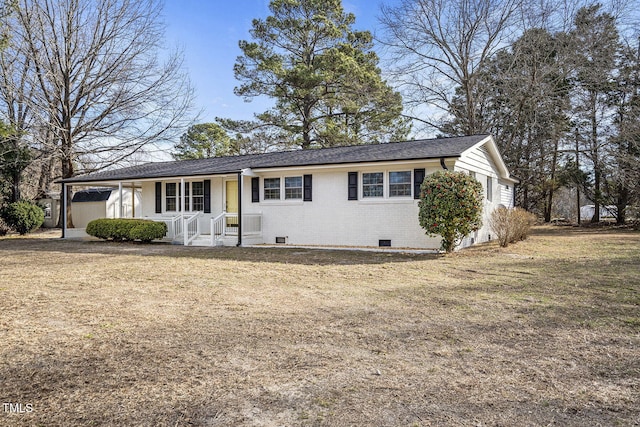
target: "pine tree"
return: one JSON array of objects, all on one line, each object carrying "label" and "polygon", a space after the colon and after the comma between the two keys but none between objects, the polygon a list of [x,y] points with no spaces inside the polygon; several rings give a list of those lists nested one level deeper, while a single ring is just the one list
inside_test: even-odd
[{"label": "pine tree", "polygon": [[[236,78],[242,83],[234,89],[236,94],[248,99],[264,95],[275,100],[275,106],[262,114],[258,114],[251,130],[263,132],[271,128],[272,137],[283,142],[286,147],[308,148],[383,142],[406,137],[409,127],[401,117],[402,107],[401,97],[382,78],[380,70],[377,66],[379,60],[373,49],[373,39],[369,31],[354,31],[355,15],[343,11],[341,0],[272,0],[270,4],[271,17],[253,20],[252,41],[240,41],[239,45],[243,53],[237,60],[234,69]],[[226,121],[232,129],[235,122]],[[241,127],[236,122],[235,131]]]}]

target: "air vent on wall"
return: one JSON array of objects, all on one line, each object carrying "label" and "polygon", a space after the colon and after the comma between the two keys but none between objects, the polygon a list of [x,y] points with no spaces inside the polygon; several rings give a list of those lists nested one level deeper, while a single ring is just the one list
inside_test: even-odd
[{"label": "air vent on wall", "polygon": [[286,244],[286,237],[276,237],[275,240],[276,244]]},{"label": "air vent on wall", "polygon": [[379,247],[391,247],[391,240],[379,240]]}]

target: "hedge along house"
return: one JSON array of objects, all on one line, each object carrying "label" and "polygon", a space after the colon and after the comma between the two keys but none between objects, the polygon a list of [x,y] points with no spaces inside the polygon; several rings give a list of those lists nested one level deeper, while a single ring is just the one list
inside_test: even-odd
[{"label": "hedge along house", "polygon": [[[186,245],[230,245],[277,244],[332,246],[385,246],[437,250],[440,246],[440,238],[427,236],[418,223],[418,203],[421,183],[426,175],[442,169],[466,172],[478,179],[485,189],[484,227],[464,240],[461,246],[489,240],[488,218],[492,210],[500,205],[513,206],[514,186],[518,181],[511,178],[492,137],[487,135],[281,152],[194,160],[153,163],[70,178],[62,181],[63,185],[92,185],[141,188],[140,217],[167,223],[169,231],[167,239]],[[78,236],[82,231],[63,230],[63,237]]]}]

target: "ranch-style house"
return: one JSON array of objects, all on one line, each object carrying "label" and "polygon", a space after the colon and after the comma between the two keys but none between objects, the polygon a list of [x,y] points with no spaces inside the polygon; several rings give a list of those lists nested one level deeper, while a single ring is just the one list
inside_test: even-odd
[{"label": "ranch-style house", "polygon": [[[186,245],[244,245],[265,244],[366,247],[390,247],[438,250],[441,239],[427,236],[418,223],[418,203],[420,185],[426,175],[444,169],[468,173],[482,183],[485,195],[483,228],[465,238],[460,247],[491,240],[488,217],[497,206],[512,207],[517,180],[511,177],[491,135],[472,136],[268,153],[182,161],[154,162],[126,168],[103,171],[62,180],[63,186],[114,188],[120,195],[115,217],[131,216],[165,222],[168,226],[167,240]],[[125,192],[140,195],[140,207],[134,210],[126,209],[123,204]],[[63,229],[63,237],[85,237],[84,229]]]}]

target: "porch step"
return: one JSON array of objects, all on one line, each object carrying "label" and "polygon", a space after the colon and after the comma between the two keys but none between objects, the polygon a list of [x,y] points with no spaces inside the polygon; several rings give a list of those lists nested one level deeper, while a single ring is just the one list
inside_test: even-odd
[{"label": "porch step", "polygon": [[[202,234],[192,241],[191,246],[203,246],[210,247],[212,246],[211,239],[211,235],[207,234]],[[238,238],[232,235],[233,236],[226,236],[220,240],[216,241],[213,246],[236,246]],[[244,240],[245,244],[259,244],[263,243],[262,238],[260,237],[249,236],[245,236]]]},{"label": "porch step", "polygon": [[191,242],[191,246],[212,246],[211,235],[207,235],[201,234],[195,239]]},{"label": "porch step", "polygon": [[234,246],[237,242],[237,236],[227,236],[219,240],[215,241],[212,246],[211,235],[207,234],[207,235],[202,234],[191,242],[191,246],[204,246],[208,247],[213,246]]}]

